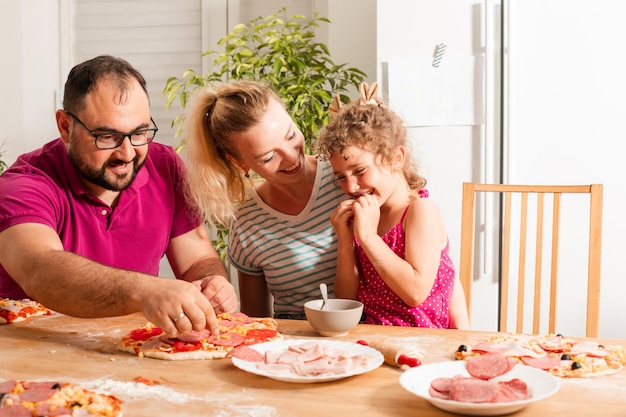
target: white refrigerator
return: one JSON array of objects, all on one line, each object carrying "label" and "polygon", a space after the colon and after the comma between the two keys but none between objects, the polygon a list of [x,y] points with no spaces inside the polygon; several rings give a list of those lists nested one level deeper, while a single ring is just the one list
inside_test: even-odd
[{"label": "white refrigerator", "polygon": [[[626,328],[619,319],[626,314],[626,282],[623,263],[626,230],[626,197],[623,188],[626,154],[626,141],[623,124],[626,110],[626,51],[622,44],[626,36],[626,3],[619,0],[481,0],[393,0],[377,3],[377,77],[391,106],[405,118],[413,147],[413,154],[427,180],[431,196],[439,204],[447,223],[453,258],[458,267],[462,183],[466,181],[532,184],[604,184],[600,337],[626,338]],[[562,242],[560,267],[558,332],[576,336],[584,336],[584,301],[586,263],[578,253],[586,253],[576,235]],[[477,329],[497,330],[497,246],[487,241],[479,250],[473,293],[472,326]],[[575,208],[564,213],[566,222],[580,210]],[[444,52],[436,68],[434,56],[438,48]]]}]

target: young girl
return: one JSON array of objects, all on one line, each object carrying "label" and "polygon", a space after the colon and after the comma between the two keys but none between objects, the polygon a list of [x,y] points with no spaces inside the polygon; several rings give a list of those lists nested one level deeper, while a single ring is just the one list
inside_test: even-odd
[{"label": "young girl", "polygon": [[449,244],[446,229],[439,209],[428,196],[425,179],[419,175],[410,155],[405,130],[401,119],[376,96],[377,85],[373,84],[371,89],[365,83],[361,87],[361,98],[340,109],[321,135],[318,145],[320,157],[330,159],[337,182],[351,199],[341,202],[330,218],[338,237],[338,263],[335,284],[335,297],[357,299],[364,303],[365,322],[372,324],[469,329],[469,320],[463,291],[449,256]]}]

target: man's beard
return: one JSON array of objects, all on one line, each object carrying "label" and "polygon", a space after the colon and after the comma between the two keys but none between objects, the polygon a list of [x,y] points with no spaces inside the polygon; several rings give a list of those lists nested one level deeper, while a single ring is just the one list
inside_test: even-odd
[{"label": "man's beard", "polygon": [[88,167],[86,163],[81,158],[78,152],[74,152],[72,147],[69,152],[69,158],[72,164],[77,170],[80,176],[85,180],[105,189],[118,192],[126,189],[131,185],[139,171],[145,162],[145,159],[140,163],[137,156],[128,163],[133,164],[133,169],[130,173],[109,179],[106,176],[106,170],[107,166],[117,163],[124,163],[120,160],[109,160],[98,169]]}]

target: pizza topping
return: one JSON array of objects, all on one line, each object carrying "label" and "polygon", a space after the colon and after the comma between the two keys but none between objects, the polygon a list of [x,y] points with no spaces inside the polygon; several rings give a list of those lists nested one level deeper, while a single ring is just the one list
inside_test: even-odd
[{"label": "pizza topping", "polygon": [[36,407],[35,412],[37,416],[46,416],[50,417],[55,416],[72,416],[72,409],[62,406],[56,404],[43,402],[44,403],[39,403]]},{"label": "pizza topping", "polygon": [[480,403],[489,402],[497,396],[498,392],[498,384],[485,380],[473,378],[456,378],[451,383],[449,392],[448,394],[451,400],[466,402]]},{"label": "pizza topping", "polygon": [[233,346],[237,346],[243,343],[244,339],[244,336],[237,332],[231,332],[224,333],[219,335],[212,335],[208,337],[208,342],[217,346],[226,346],[228,347]]},{"label": "pizza topping", "polygon": [[[611,374],[620,370],[626,365],[626,347],[618,345],[608,346],[599,345],[595,341],[567,338],[561,335],[548,335],[496,334],[464,351],[458,349],[454,352],[455,358],[465,360],[495,352],[500,352],[511,359],[548,372],[558,377],[586,377]],[[573,362],[578,363],[572,367]]]},{"label": "pizza topping", "polygon": [[597,343],[589,341],[585,341],[572,346],[571,351],[572,354],[576,354],[583,353],[589,356],[600,357],[606,356],[609,352],[599,346]]},{"label": "pizza topping", "polygon": [[189,332],[182,334],[178,335],[176,338],[184,342],[194,343],[195,342],[200,342],[208,337],[212,333],[207,329],[200,331],[195,331],[193,330]]},{"label": "pizza topping", "polygon": [[243,342],[245,345],[249,345],[259,343],[266,342],[271,340],[277,336],[277,330],[273,329],[251,329],[246,333],[245,338]]},{"label": "pizza topping", "polygon": [[519,379],[515,378],[511,380],[497,382],[458,375],[451,378],[447,377],[434,378],[431,383],[429,390],[431,397],[449,400],[476,403],[497,403],[524,400],[530,398],[530,394],[526,383]]},{"label": "pizza topping", "polygon": [[135,341],[143,341],[162,334],[163,332],[161,328],[148,326],[146,327],[139,328],[131,331],[130,334],[131,339]]},{"label": "pizza topping", "polygon": [[119,417],[121,413],[121,401],[114,396],[95,393],[69,383],[25,381],[3,381],[0,385],[3,391],[0,396],[0,417],[15,417],[26,416],[31,417],[36,416],[40,417],[63,416],[79,416],[83,417],[96,416]]},{"label": "pizza topping", "polygon": [[489,353],[484,355],[475,356],[467,360],[466,367],[468,372],[474,377],[480,379],[487,380],[503,374],[511,369],[511,365],[506,356],[498,353]]},{"label": "pizza topping", "polygon": [[556,368],[561,365],[561,358],[557,357],[546,356],[539,358],[525,356],[521,358],[522,362],[527,365],[534,367],[534,368],[546,370]]},{"label": "pizza topping", "polygon": [[32,417],[32,413],[30,409],[20,405],[16,405],[10,406],[0,408],[0,417]]},{"label": "pizza topping", "polygon": [[173,346],[175,350],[176,351],[181,352],[185,352],[198,350],[202,348],[202,343],[200,342],[186,342],[179,340],[178,340],[174,342]]},{"label": "pizza topping", "polygon": [[321,342],[312,341],[290,346],[285,350],[275,351],[269,350],[265,352],[265,361],[256,364],[258,368],[266,372],[274,374],[293,374],[301,376],[316,376],[344,374],[352,370],[368,367],[376,357],[366,354],[356,354],[350,351],[333,347]]},{"label": "pizza topping", "polygon": [[23,321],[30,317],[46,315],[50,315],[51,311],[41,304],[33,300],[25,299],[18,300],[0,297],[0,324],[15,323]]},{"label": "pizza topping", "polygon": [[0,385],[0,394],[10,393],[14,389],[18,382],[15,380],[6,380],[8,381],[1,382]]},{"label": "pizza topping", "polygon": [[222,313],[217,315],[220,331],[220,335],[214,335],[207,329],[199,331],[192,331],[179,335],[175,338],[171,338],[162,332],[162,330],[149,323],[125,335],[118,344],[118,349],[143,357],[146,356],[160,359],[173,360],[202,359],[212,359],[223,358],[234,348],[241,345],[249,345],[278,339],[282,337],[277,330],[277,322],[272,318],[251,318],[243,313]]}]

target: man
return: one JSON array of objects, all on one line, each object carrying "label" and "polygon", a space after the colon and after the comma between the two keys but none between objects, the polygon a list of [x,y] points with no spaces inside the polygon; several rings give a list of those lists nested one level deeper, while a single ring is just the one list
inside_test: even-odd
[{"label": "man", "polygon": [[[221,260],[211,244],[199,212],[185,197],[185,169],[181,158],[169,147],[151,141],[158,130],[150,115],[150,105],[144,77],[124,60],[108,56],[99,56],[76,66],[71,70],[66,83],[62,110],[55,112],[60,137],[37,150],[21,156],[0,178],[0,297],[31,298],[58,312],[79,317],[102,317],[124,315],[141,311],[147,319],[171,335],[208,328],[214,333],[218,332],[216,313],[237,310],[237,298]],[[164,253],[178,279],[157,278],[159,262]]]}]

